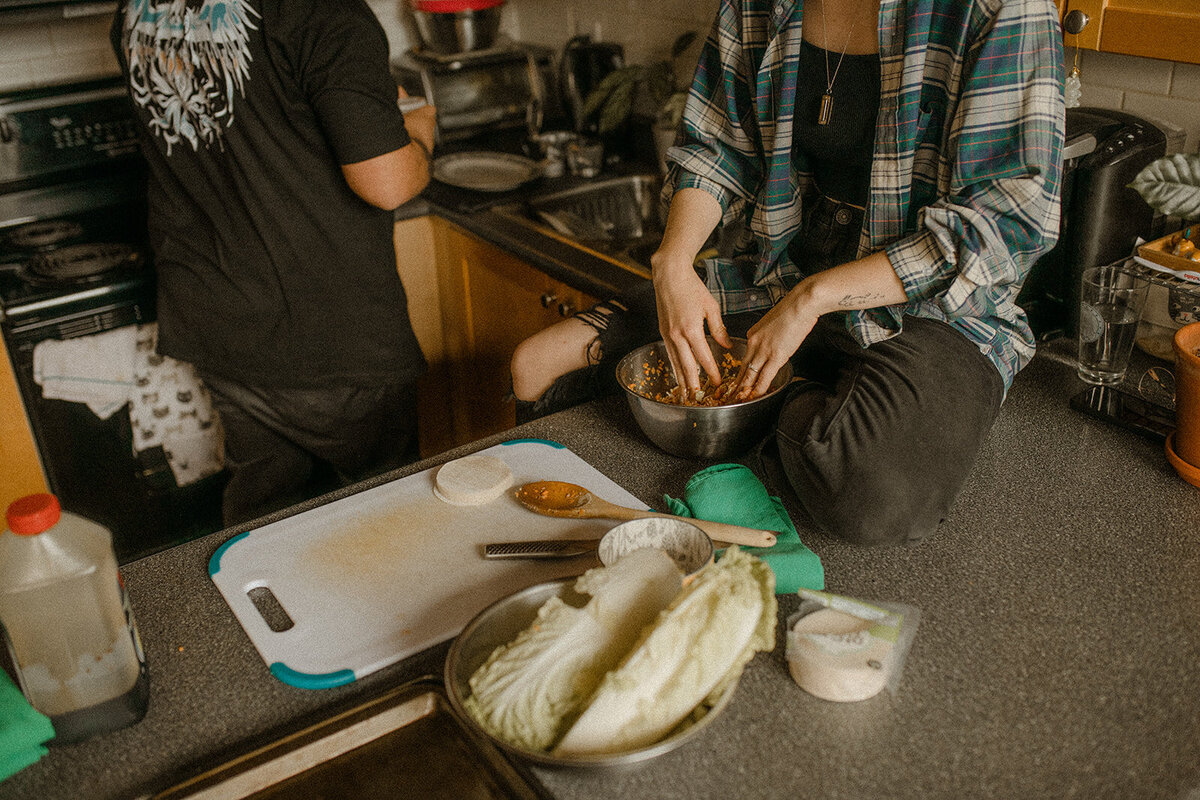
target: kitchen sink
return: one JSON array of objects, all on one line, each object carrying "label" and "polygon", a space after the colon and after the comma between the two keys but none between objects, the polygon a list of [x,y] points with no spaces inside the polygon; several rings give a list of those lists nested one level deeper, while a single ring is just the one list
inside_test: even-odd
[{"label": "kitchen sink", "polygon": [[593,179],[544,191],[531,196],[524,201],[496,208],[497,213],[529,222],[619,261],[631,264],[648,271],[650,256],[658,246],[663,228],[659,207],[660,176],[640,173]]}]

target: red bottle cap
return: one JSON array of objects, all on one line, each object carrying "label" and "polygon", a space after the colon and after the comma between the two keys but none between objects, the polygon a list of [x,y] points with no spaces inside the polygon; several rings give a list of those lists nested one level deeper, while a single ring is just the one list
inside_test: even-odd
[{"label": "red bottle cap", "polygon": [[34,535],[42,533],[55,525],[61,517],[61,505],[54,495],[46,493],[24,496],[10,504],[7,510],[6,519],[8,527],[14,534],[25,535]]}]

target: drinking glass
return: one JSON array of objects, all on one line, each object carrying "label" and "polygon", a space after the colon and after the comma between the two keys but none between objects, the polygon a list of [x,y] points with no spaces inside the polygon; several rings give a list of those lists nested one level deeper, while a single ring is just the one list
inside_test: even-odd
[{"label": "drinking glass", "polygon": [[1115,386],[1121,383],[1127,370],[1138,324],[1147,296],[1149,281],[1145,276],[1134,273],[1119,264],[1088,268],[1082,275],[1080,312],[1078,328],[1078,375],[1085,382],[1098,385]]}]

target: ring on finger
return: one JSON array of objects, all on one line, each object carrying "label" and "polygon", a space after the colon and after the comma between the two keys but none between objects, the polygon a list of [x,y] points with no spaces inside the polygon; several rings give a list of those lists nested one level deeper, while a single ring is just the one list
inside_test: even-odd
[{"label": "ring on finger", "polygon": [[761,371],[761,368],[753,365],[748,365],[745,369],[749,372],[754,372],[756,373]]}]

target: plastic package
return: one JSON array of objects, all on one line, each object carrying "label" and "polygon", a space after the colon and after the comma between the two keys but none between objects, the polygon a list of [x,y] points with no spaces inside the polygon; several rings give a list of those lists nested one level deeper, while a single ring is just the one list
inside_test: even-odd
[{"label": "plastic package", "polygon": [[907,654],[918,627],[920,612],[915,606],[886,602],[872,602],[801,588],[798,593],[802,600],[800,609],[787,620],[786,655],[792,677],[801,688],[819,698],[839,702],[850,702],[867,699],[885,688],[895,697]]},{"label": "plastic package", "polygon": [[114,554],[110,530],[99,524],[61,510],[54,495],[40,494],[22,498],[9,505],[6,516],[7,529],[0,536],[0,621],[22,691],[34,708],[51,718],[56,734],[54,743],[74,742],[140,721],[148,705],[148,673],[136,626]]}]

